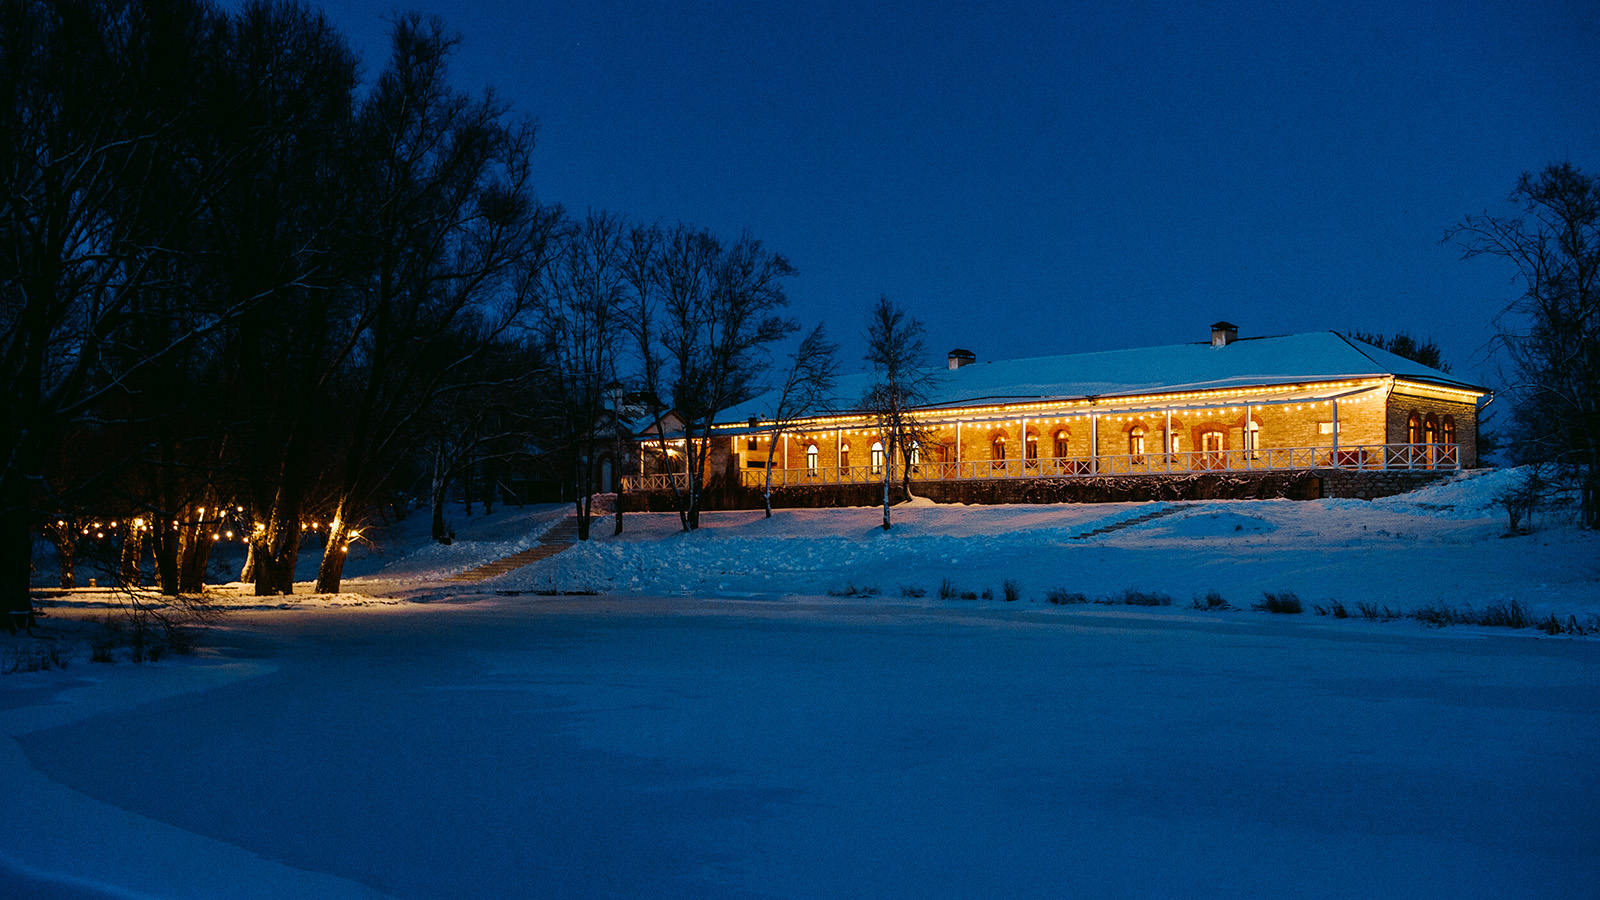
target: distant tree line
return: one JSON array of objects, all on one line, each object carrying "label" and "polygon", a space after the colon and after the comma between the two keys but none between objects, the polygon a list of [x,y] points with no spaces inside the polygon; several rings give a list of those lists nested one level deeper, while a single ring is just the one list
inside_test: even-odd
[{"label": "distant tree line", "polygon": [[471,96],[449,80],[455,39],[439,20],[411,14],[393,20],[389,55],[367,82],[348,44],[313,7],[257,0],[228,13],[203,0],[0,0],[0,388],[8,395],[0,453],[0,611],[13,629],[31,617],[29,586],[36,535],[56,542],[66,578],[85,532],[121,543],[120,576],[132,581],[148,553],[165,594],[200,591],[214,534],[233,525],[247,532],[248,560],[241,575],[259,594],[290,593],[308,521],[324,536],[316,590],[338,591],[347,547],[385,505],[404,511],[413,492],[430,498],[436,537],[448,538],[442,511],[448,485],[488,468],[541,461],[574,483],[586,534],[596,441],[623,388],[660,416],[669,404],[683,416],[690,478],[681,503],[686,528],[697,524],[709,422],[759,389],[769,346],[798,327],[780,314],[792,265],[747,234],[730,243],[689,225],[665,229],[598,212],[576,217],[535,199],[532,123],[487,91]]}]

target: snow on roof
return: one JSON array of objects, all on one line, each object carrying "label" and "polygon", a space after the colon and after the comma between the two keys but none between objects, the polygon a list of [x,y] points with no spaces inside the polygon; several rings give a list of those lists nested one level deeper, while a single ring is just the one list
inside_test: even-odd
[{"label": "snow on roof", "polygon": [[[1237,340],[1219,348],[1208,342],[975,363],[956,369],[934,368],[935,384],[929,392],[929,407],[1083,398],[1303,383],[1366,377],[1394,376],[1487,393],[1484,389],[1432,368],[1330,331]],[[824,412],[856,410],[873,379],[871,372],[839,377],[832,402]],[[757,414],[770,419],[778,395],[770,392],[725,411],[717,420],[726,423],[742,422]]]}]

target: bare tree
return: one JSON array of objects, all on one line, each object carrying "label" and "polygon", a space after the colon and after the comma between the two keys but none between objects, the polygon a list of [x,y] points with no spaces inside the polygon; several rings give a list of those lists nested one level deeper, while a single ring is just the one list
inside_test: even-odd
[{"label": "bare tree", "polygon": [[771,434],[766,463],[766,473],[763,493],[766,517],[772,517],[772,472],[779,435],[783,434],[798,420],[819,411],[834,400],[833,394],[838,372],[837,352],[838,345],[827,340],[823,323],[818,323],[801,342],[791,359],[772,412]]},{"label": "bare tree", "polygon": [[884,445],[883,486],[883,530],[891,529],[891,485],[897,470],[901,476],[902,491],[909,496],[910,478],[927,431],[915,415],[917,408],[926,404],[929,392],[938,379],[937,372],[925,366],[924,325],[882,295],[868,317],[866,361],[873,367],[874,379],[862,401],[862,406],[874,415]]},{"label": "bare tree", "polygon": [[647,392],[659,396],[668,392],[682,422],[687,481],[679,512],[685,530],[697,529],[712,450],[711,426],[719,413],[754,396],[767,365],[764,353],[770,345],[798,329],[795,321],[775,314],[788,303],[781,281],[796,273],[788,261],[748,234],[726,248],[708,232],[681,226],[664,237],[655,261],[663,323],[643,351],[647,358],[659,353],[663,363],[655,383],[646,383]]},{"label": "bare tree", "polygon": [[317,579],[318,593],[338,592],[349,536],[371,507],[374,496],[420,435],[419,422],[430,406],[478,385],[477,363],[522,319],[528,298],[518,274],[528,257],[546,251],[552,216],[531,197],[532,122],[513,120],[489,92],[476,101],[449,86],[446,63],[456,43],[439,20],[402,15],[392,29],[392,57],[360,111],[357,124],[359,213],[366,262],[351,286],[359,312],[353,331],[360,343],[347,376],[354,384],[332,519]]},{"label": "bare tree", "polygon": [[541,359],[548,370],[549,406],[567,453],[573,476],[579,540],[588,540],[592,514],[597,438],[610,392],[606,386],[616,381],[619,348],[624,336],[625,270],[628,230],[621,217],[603,212],[593,212],[564,230],[554,262],[543,270],[535,307]]},{"label": "bare tree", "polygon": [[187,249],[181,236],[191,234],[217,188],[232,176],[231,160],[204,141],[210,118],[198,86],[212,67],[209,42],[214,15],[204,6],[179,2],[157,6],[116,0],[65,0],[59,3],[0,3],[0,29],[7,49],[0,56],[0,391],[7,399],[0,436],[0,607],[10,629],[32,617],[28,587],[33,529],[54,502],[47,474],[51,446],[145,372],[222,327],[246,307],[249,301],[216,307],[202,301],[151,313],[159,318],[183,317],[144,345],[134,341],[152,292],[171,292]]},{"label": "bare tree", "polygon": [[1500,317],[1498,341],[1512,363],[1515,438],[1511,447],[1521,462],[1556,462],[1574,474],[1581,488],[1581,523],[1587,528],[1600,528],[1600,177],[1585,174],[1570,163],[1552,164],[1537,174],[1524,172],[1508,201],[1521,208],[1518,216],[1471,215],[1446,232],[1446,239],[1461,247],[1465,257],[1492,256],[1509,260],[1517,270],[1516,281],[1522,292]]}]

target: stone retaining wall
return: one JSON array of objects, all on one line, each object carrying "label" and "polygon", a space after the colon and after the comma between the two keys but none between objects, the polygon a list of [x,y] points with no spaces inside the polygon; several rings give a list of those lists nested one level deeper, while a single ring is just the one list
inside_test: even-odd
[{"label": "stone retaining wall", "polygon": [[[991,504],[1025,504],[1164,501],[1230,499],[1278,499],[1309,500],[1324,497],[1370,499],[1403,493],[1456,474],[1452,471],[1372,471],[1319,470],[1252,474],[1236,473],[1200,473],[1180,475],[1124,476],[1057,479],[1046,478],[916,482],[912,492],[940,503]],[[773,508],[825,508],[872,506],[882,504],[882,484],[840,484],[776,487],[773,493]],[[758,488],[716,489],[705,494],[705,509],[760,509],[765,504]],[[624,494],[626,511],[673,511],[671,493]],[[892,503],[906,499],[898,483],[890,488]]]},{"label": "stone retaining wall", "polygon": [[1366,471],[1322,470],[1315,473],[1322,483],[1322,496],[1352,499],[1371,499],[1396,495],[1417,489],[1435,481],[1451,477],[1458,473],[1454,470],[1408,471]]}]

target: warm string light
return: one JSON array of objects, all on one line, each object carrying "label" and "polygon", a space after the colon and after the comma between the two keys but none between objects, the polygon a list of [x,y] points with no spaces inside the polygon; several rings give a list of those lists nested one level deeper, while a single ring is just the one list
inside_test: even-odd
[{"label": "warm string light", "polygon": [[[925,417],[945,412],[955,418],[1001,412],[1018,414],[1038,410],[1049,410],[1062,407],[1125,406],[1156,402],[1169,405],[1176,402],[1217,400],[1225,398],[1262,397],[1293,392],[1316,392],[1337,389],[1371,389],[1381,387],[1388,379],[1358,379],[1337,381],[1302,382],[1279,385],[1226,388],[1197,391],[1109,396],[1063,400],[1051,400],[969,407],[954,407],[918,410],[918,414]],[[796,423],[808,428],[870,422],[870,416],[858,413],[807,418]],[[1433,390],[1472,402],[1481,394],[1409,382],[1395,382],[1421,390]],[[746,422],[712,425],[712,431],[754,430]],[[770,431],[774,426],[768,423],[761,431]]]}]

